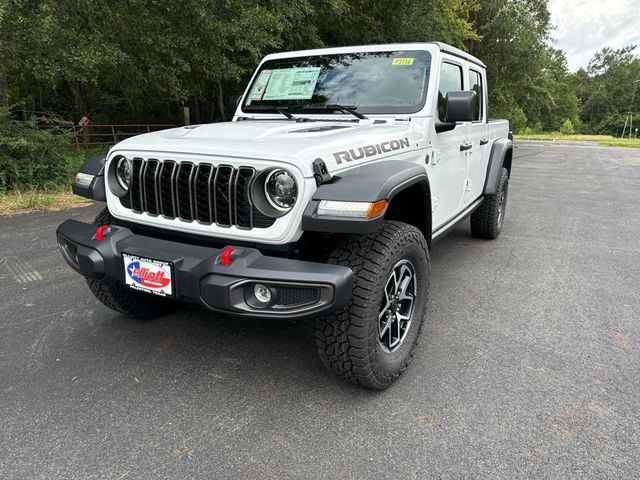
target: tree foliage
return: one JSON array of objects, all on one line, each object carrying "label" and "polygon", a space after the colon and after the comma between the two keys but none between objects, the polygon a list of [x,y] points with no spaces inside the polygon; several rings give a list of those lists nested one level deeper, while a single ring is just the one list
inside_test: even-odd
[{"label": "tree foliage", "polygon": [[191,0],[179,2],[165,0],[113,2],[84,0],[11,1],[3,26],[8,32],[8,46],[2,54],[8,77],[15,80],[13,96],[27,98],[35,109],[44,109],[79,116],[88,114],[112,121],[147,121],[171,116],[177,105],[192,104],[196,117],[214,118],[220,109],[223,83],[237,84],[255,65],[264,52],[282,48],[285,31],[296,29],[308,5],[305,0],[298,2],[267,2],[270,6],[246,0],[223,1]]},{"label": "tree foliage", "polygon": [[189,106],[194,123],[224,119],[227,96],[240,93],[260,58],[267,53],[296,49],[373,43],[440,40],[468,50],[488,65],[491,116],[511,119],[514,129],[557,130],[568,120],[578,129],[582,122],[604,132],[618,125],[629,100],[626,86],[638,67],[629,64],[629,51],[603,51],[587,69],[570,76],[563,53],[551,46],[552,25],[545,0],[180,0],[0,0],[0,107],[19,102],[25,119],[32,113],[55,113],[75,122],[85,115],[95,122],[132,123],[178,123],[181,107]]},{"label": "tree foliage", "polygon": [[[634,47],[629,46],[618,49],[606,48],[595,54],[586,69],[581,69],[573,75],[573,83],[582,107],[580,115],[582,122],[588,126],[589,131],[596,133],[621,134],[629,112],[635,112],[638,124],[640,124],[640,74],[640,59],[633,55]],[[635,98],[633,94],[635,88]]]},{"label": "tree foliage", "polygon": [[578,107],[575,95],[568,83],[569,74],[564,53],[550,46],[551,23],[546,0],[485,0],[472,16],[482,40],[468,42],[468,49],[487,64],[488,72],[491,116],[511,119],[515,131],[521,130],[526,125],[541,130],[557,130],[567,118],[576,124],[578,117]]},{"label": "tree foliage", "polygon": [[[224,99],[228,92],[237,93],[263,54],[275,51],[336,45],[440,38],[458,45],[475,35],[466,17],[470,7],[462,0],[392,1],[302,0],[135,0],[119,1],[65,0],[13,0],[8,3],[1,27],[7,42],[0,53],[3,73],[9,79],[11,100],[25,100],[32,110],[52,111],[77,118],[87,115],[94,119],[117,122],[175,121],[180,105],[190,106],[195,121],[208,121],[224,117]],[[399,8],[403,15],[388,15]],[[441,15],[430,15],[431,11],[440,11]]]},{"label": "tree foliage", "polygon": [[478,38],[467,16],[474,6],[465,0],[401,0],[397,1],[341,0],[131,0],[122,1],[64,0],[0,0],[7,3],[1,20],[3,42],[0,51],[0,76],[6,80],[10,101],[24,101],[26,110],[58,113],[75,120],[86,114],[95,121],[128,122],[176,121],[181,106],[190,106],[194,122],[223,119],[226,96],[240,91],[263,54],[276,51],[337,45],[440,39],[462,47],[464,40]]},{"label": "tree foliage", "polygon": [[462,48],[465,41],[479,38],[470,22],[469,14],[477,8],[475,3],[462,0],[355,0],[339,2],[339,8],[332,12],[316,10],[320,36],[327,46],[334,46],[379,43],[429,41],[439,40]]},{"label": "tree foliage", "polygon": [[[10,108],[0,107],[0,194],[10,190],[35,189],[55,189],[61,186],[67,186],[81,164],[84,157],[83,153],[70,148],[72,137],[70,130],[59,129],[55,127],[44,129],[34,128],[41,118],[34,117],[25,121],[18,121],[11,117]],[[51,119],[47,119],[47,123],[51,123]]]}]

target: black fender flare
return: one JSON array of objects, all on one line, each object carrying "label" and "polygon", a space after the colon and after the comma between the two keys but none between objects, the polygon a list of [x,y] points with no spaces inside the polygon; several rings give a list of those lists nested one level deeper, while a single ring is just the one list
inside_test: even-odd
[{"label": "black fender flare", "polygon": [[487,172],[483,191],[483,195],[488,195],[495,194],[500,173],[505,164],[505,160],[511,157],[513,150],[513,142],[508,138],[500,138],[493,143],[487,168]]},{"label": "black fender flare", "polygon": [[[391,203],[394,196],[416,184],[422,184],[426,192],[430,192],[429,180],[425,168],[416,163],[400,160],[388,160],[359,166],[334,177],[330,183],[320,185],[309,202],[303,214],[302,223],[302,229],[306,231],[312,231],[334,233],[369,233],[375,231],[384,220],[384,216],[371,220],[349,217],[321,217],[317,215],[317,208],[321,200],[349,201],[358,202],[373,202],[385,199]],[[430,205],[427,214],[431,214]],[[429,220],[429,229],[431,224]]]},{"label": "black fender flare", "polygon": [[[107,154],[96,154],[88,157],[84,164],[80,168],[78,173],[86,176],[81,180],[78,175],[72,186],[73,193],[80,196],[98,201],[106,201],[106,192],[105,187],[104,168]],[[85,177],[89,176],[94,178]]]}]

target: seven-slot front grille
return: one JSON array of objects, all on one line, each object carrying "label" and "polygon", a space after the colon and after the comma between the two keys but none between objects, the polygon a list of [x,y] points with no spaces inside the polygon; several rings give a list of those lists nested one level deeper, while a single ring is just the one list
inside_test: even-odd
[{"label": "seven-slot front grille", "polygon": [[185,221],[197,221],[204,224],[215,224],[226,227],[234,225],[242,229],[266,228],[272,225],[275,220],[262,214],[251,202],[250,187],[256,173],[252,167],[241,167],[237,168],[227,165],[214,165],[207,163],[176,162],[172,160],[144,159],[137,157],[132,160],[132,177],[129,195],[121,199],[121,205],[138,213],[147,213],[151,215],[161,215],[168,218],[179,218]]}]

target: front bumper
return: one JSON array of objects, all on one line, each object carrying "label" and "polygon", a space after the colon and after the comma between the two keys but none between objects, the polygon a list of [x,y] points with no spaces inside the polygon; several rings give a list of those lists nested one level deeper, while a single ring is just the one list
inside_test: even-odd
[{"label": "front bumper", "polygon": [[[220,256],[224,249],[210,248],[137,235],[127,228],[118,226],[111,226],[105,232],[102,240],[96,239],[96,226],[72,220],[67,220],[57,228],[57,239],[62,255],[71,267],[84,276],[112,284],[125,284],[125,269],[123,253],[171,263],[173,270],[173,298],[202,305],[212,310],[245,316],[275,318],[297,318],[329,312],[346,305],[350,301],[353,279],[353,273],[348,267],[266,256],[257,249],[234,247],[230,264],[224,266]],[[270,302],[265,305],[255,301],[253,292],[255,283],[266,285],[272,293]]]}]

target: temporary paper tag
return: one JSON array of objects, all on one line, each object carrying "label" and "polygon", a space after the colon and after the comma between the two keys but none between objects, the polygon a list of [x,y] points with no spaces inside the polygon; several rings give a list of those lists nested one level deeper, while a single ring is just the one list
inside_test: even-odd
[{"label": "temporary paper tag", "polygon": [[408,66],[413,65],[414,59],[415,58],[403,58],[397,57],[399,58],[393,58],[392,63],[392,65],[403,65]]}]

